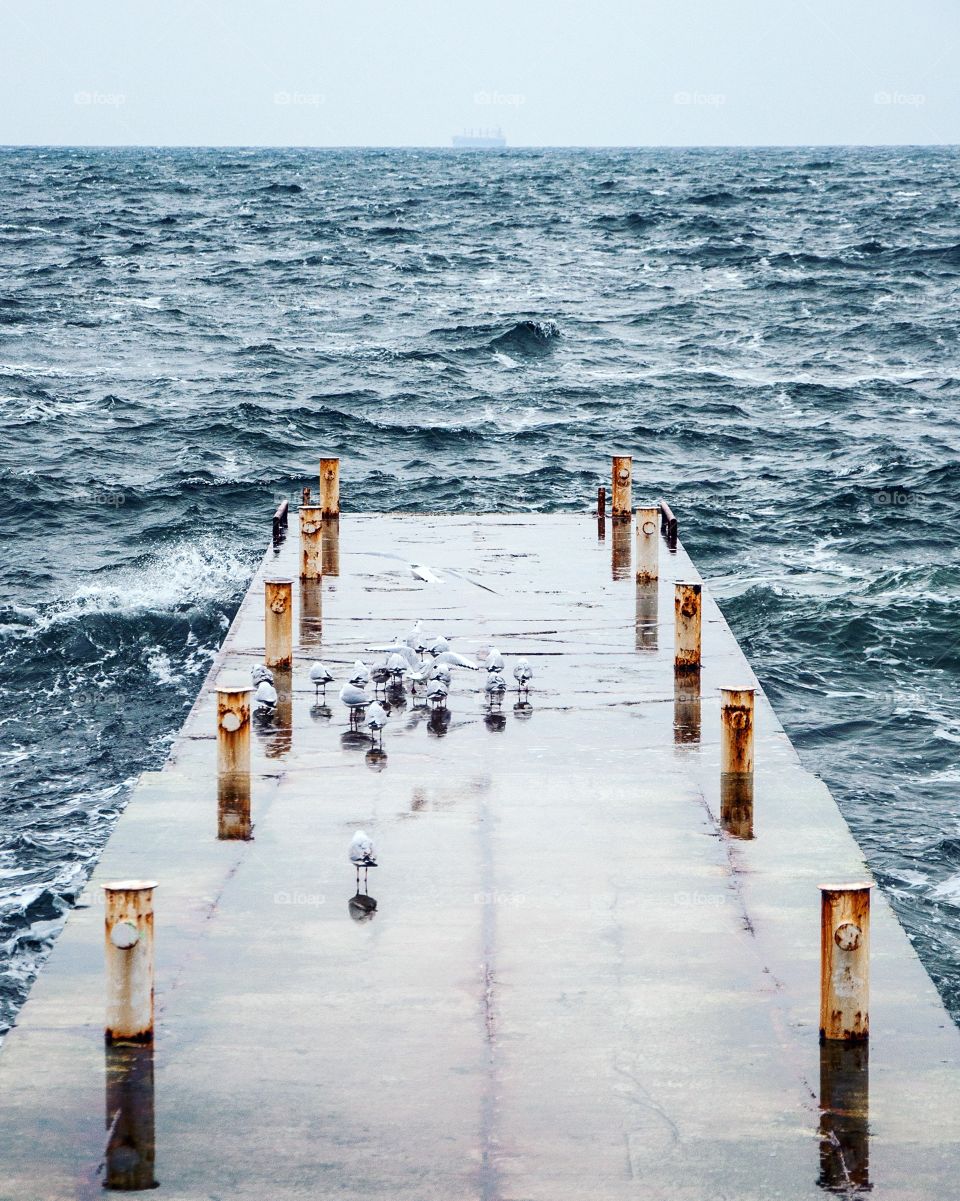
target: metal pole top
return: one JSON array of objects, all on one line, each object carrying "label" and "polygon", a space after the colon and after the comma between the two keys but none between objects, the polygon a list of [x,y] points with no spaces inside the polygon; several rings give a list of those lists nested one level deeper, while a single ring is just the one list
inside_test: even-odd
[{"label": "metal pole top", "polygon": [[828,893],[841,893],[850,891],[867,890],[871,889],[875,886],[873,882],[869,881],[861,881],[859,882],[840,884],[821,884],[818,886],[821,892]]},{"label": "metal pole top", "polygon": [[214,690],[219,693],[237,693],[254,691],[250,678],[239,672],[226,673],[218,679]]},{"label": "metal pole top", "polygon": [[287,584],[292,586],[293,582],[292,577],[286,576],[265,576],[264,581],[265,585],[278,584]]},{"label": "metal pole top", "polygon": [[152,890],[158,886],[157,881],[145,880],[122,880],[102,884],[101,887],[108,892],[119,892],[142,891]]}]

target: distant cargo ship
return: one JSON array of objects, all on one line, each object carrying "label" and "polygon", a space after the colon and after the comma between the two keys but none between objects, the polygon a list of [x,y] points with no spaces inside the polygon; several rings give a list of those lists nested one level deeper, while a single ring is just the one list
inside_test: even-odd
[{"label": "distant cargo ship", "polygon": [[482,149],[506,148],[506,140],[500,128],[493,130],[483,130],[469,131],[459,135],[455,135],[452,140],[454,148]]}]

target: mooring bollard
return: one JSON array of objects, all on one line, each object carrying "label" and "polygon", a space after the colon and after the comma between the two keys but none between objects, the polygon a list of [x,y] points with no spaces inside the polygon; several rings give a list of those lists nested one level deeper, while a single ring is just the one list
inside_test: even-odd
[{"label": "mooring bollard", "polygon": [[869,984],[870,882],[842,885],[821,885],[821,975],[820,1040],[865,1040],[869,1034]]},{"label": "mooring bollard", "polygon": [[154,1173],[155,1165],[154,1072],[153,1045],[108,1045],[105,1049],[105,1098],[107,1142],[104,1166],[104,1187],[109,1190],[128,1191],[151,1189],[157,1186]]},{"label": "mooring bollard", "polygon": [[107,1000],[105,1030],[106,1042],[152,1042],[154,1025],[154,972],[153,891],[157,882],[130,880],[103,884],[106,903],[105,919],[106,985]]},{"label": "mooring bollard", "polygon": [[721,688],[720,805],[721,825],[729,833],[741,839],[753,838],[754,766],[754,716],[755,690],[751,688]]},{"label": "mooring bollard", "polygon": [[322,579],[323,509],[318,505],[301,506],[299,511],[300,521],[300,579]]},{"label": "mooring bollard", "polygon": [[698,582],[676,582],[675,587],[675,671],[687,671],[699,669],[701,665],[701,595],[702,585]]},{"label": "mooring bollard", "polygon": [[320,480],[320,501],[323,518],[338,518],[340,514],[340,482],[339,478],[340,466],[340,458],[321,458],[319,474]]},{"label": "mooring bollard", "polygon": [[265,580],[265,663],[267,667],[288,667],[292,665],[293,624],[292,580],[288,578],[275,578]]},{"label": "mooring bollard", "polygon": [[755,688],[721,688],[721,774],[754,775],[754,724]]},{"label": "mooring bollard", "polygon": [[250,839],[252,830],[250,811],[251,784],[250,779],[250,700],[252,689],[244,677],[225,674],[216,685],[217,710],[218,766],[218,839]]},{"label": "mooring bollard", "polygon": [[660,512],[657,506],[646,506],[636,509],[636,578],[638,582],[656,581],[658,578]]},{"label": "mooring bollard", "polygon": [[612,518],[614,522],[631,520],[632,516],[632,456],[612,456],[612,489],[611,498]]},{"label": "mooring bollard", "polygon": [[219,777],[234,776],[250,776],[250,695],[253,687],[241,676],[225,675],[216,683],[218,747],[218,773]]}]

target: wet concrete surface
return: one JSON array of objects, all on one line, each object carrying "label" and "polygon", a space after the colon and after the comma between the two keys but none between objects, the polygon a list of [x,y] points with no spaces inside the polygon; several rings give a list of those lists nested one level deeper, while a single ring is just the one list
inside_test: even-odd
[{"label": "wet concrete surface", "polygon": [[[866,1194],[903,1201],[951,1196],[960,1162],[960,1038],[881,894],[874,894],[870,1057],[823,1055],[818,1044],[819,882],[864,878],[863,860],[824,784],[803,769],[761,691],[757,695],[753,839],[733,837],[720,828],[719,687],[758,684],[705,588],[702,673],[676,687],[673,670],[673,580],[699,578],[683,551],[662,550],[660,587],[636,590],[622,531],[599,542],[591,517],[366,517],[341,519],[337,577],[295,599],[295,665],[273,720],[253,723],[252,839],[220,838],[212,682],[222,669],[246,668],[262,656],[263,571],[254,582],[164,771],[144,775],[95,873],[0,1054],[0,1200],[101,1197],[104,1185],[156,1184],[171,1199],[365,1197],[510,1201],[610,1198],[752,1201]],[[366,646],[406,631],[417,618],[468,656],[493,641],[512,664],[525,655],[536,672],[527,708],[510,692],[494,715],[481,702],[479,673],[455,672],[447,716],[396,705],[380,753],[367,738],[350,734],[338,687]],[[103,1045],[103,880],[136,876],[156,878],[158,1034],[152,1056],[108,1057]],[[346,847],[358,826],[373,835],[380,861],[359,901]],[[319,706],[306,673],[320,655],[339,679]],[[295,522],[288,543],[264,562],[268,573],[297,573]],[[388,554],[426,566],[443,582],[423,582]]]}]

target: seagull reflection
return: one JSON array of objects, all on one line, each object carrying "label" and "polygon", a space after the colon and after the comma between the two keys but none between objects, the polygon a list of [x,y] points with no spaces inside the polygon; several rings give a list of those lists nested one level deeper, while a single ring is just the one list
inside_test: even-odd
[{"label": "seagull reflection", "polygon": [[383,770],[387,765],[387,752],[380,746],[373,746],[366,752],[365,759],[367,766],[373,770],[378,772]]},{"label": "seagull reflection", "polygon": [[513,708],[514,716],[519,719],[524,720],[529,720],[532,716],[534,711],[533,706],[528,700],[521,700],[514,704]]},{"label": "seagull reflection", "polygon": [[501,711],[490,711],[484,715],[484,723],[489,730],[493,732],[501,732],[505,729],[507,720],[505,714]]},{"label": "seagull reflection", "polygon": [[314,704],[309,710],[311,718],[316,721],[327,721],[332,718],[333,712],[330,706],[326,704]]},{"label": "seagull reflection", "polygon": [[431,709],[427,725],[428,731],[437,737],[442,737],[446,735],[451,721],[451,714],[448,708],[443,707]]},{"label": "seagull reflection", "polygon": [[377,910],[377,902],[374,897],[358,892],[348,900],[348,911],[352,919],[358,922],[364,922],[372,920]]}]

